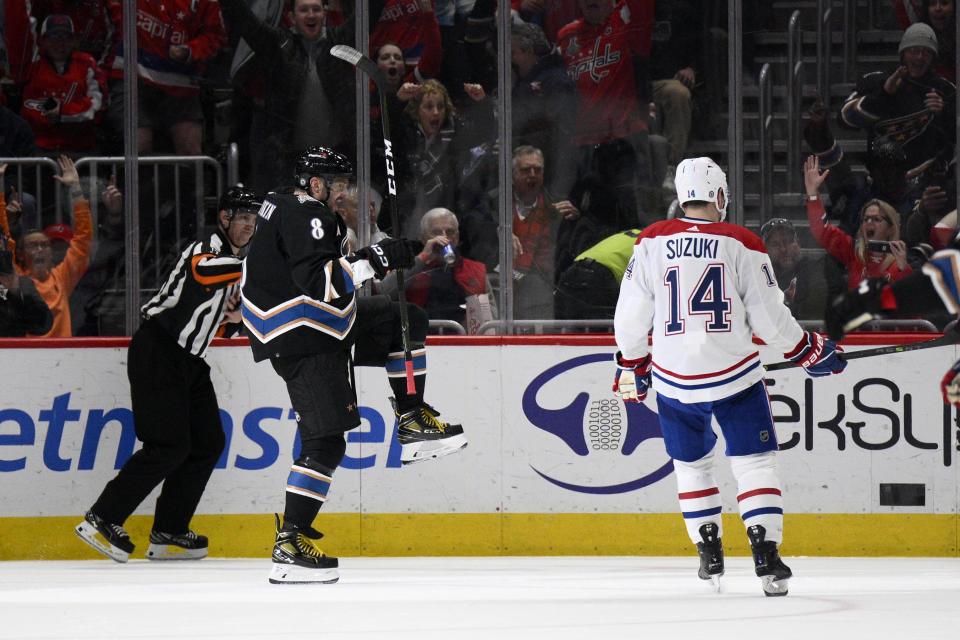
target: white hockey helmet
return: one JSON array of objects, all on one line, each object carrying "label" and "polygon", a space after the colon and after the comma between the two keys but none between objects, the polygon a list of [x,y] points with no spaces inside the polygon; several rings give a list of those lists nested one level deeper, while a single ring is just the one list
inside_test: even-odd
[{"label": "white hockey helmet", "polygon": [[702,201],[715,203],[719,212],[721,221],[725,220],[728,202],[728,187],[725,174],[715,162],[707,156],[682,160],[678,165],[674,181],[680,206],[691,201]]}]

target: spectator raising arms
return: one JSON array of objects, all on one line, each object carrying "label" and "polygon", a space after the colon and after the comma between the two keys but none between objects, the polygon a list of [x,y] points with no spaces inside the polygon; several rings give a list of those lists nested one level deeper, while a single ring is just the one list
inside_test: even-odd
[{"label": "spectator raising arms", "polygon": [[93,240],[90,206],[80,186],[80,179],[73,162],[65,156],[60,156],[59,163],[62,175],[53,177],[68,188],[73,202],[74,226],[74,235],[63,261],[54,267],[51,242],[41,229],[26,230],[15,249],[21,273],[31,278],[53,315],[53,326],[43,337],[70,337],[72,333],[71,315],[69,305],[70,296],[88,266]]},{"label": "spectator raising arms", "polygon": [[[28,334],[41,335],[49,331],[52,325],[52,314],[30,278],[19,274],[14,267],[13,252],[8,247],[12,246],[4,232],[0,230],[0,337],[23,337]],[[0,228],[6,231],[9,227],[6,215],[6,205],[3,189],[0,188]],[[1,188],[7,165],[3,163],[0,167],[0,186]]]},{"label": "spectator raising arms", "polygon": [[36,145],[46,151],[91,152],[95,147],[95,126],[104,105],[105,76],[91,56],[77,50],[77,42],[72,21],[67,15],[53,14],[44,20],[39,41],[40,54],[31,65],[24,93],[23,116],[30,124],[35,134]]},{"label": "spectator raising arms", "polygon": [[807,196],[806,201],[809,224],[814,238],[834,257],[847,268],[848,289],[854,289],[862,279],[869,277],[881,277],[893,282],[912,272],[912,268],[907,264],[905,243],[899,239],[900,216],[893,207],[881,200],[869,200],[861,210],[860,225],[855,239],[836,227],[824,222],[825,212],[818,190],[830,170],[820,173],[819,158],[810,155],[804,165],[804,177]]},{"label": "spectator raising arms", "polygon": [[841,121],[849,127],[866,129],[869,149],[877,148],[876,140],[891,139],[902,144],[909,168],[907,178],[920,177],[923,187],[939,175],[949,173],[943,166],[953,154],[956,127],[955,120],[955,87],[931,68],[940,50],[933,28],[918,22],[906,30],[899,44],[900,65],[891,72],[875,72],[867,74],[859,79],[855,90],[842,106]]},{"label": "spectator raising arms", "polygon": [[352,44],[354,27],[351,13],[341,26],[325,29],[325,11],[320,0],[293,0],[293,32],[284,27],[268,25],[258,19],[245,0],[222,0],[221,5],[228,25],[246,41],[260,61],[269,65],[265,78],[263,107],[255,110],[251,124],[250,147],[253,152],[253,184],[258,190],[265,191],[290,182],[289,167],[295,163],[298,150],[323,143],[338,149],[351,145],[355,109],[354,74],[350,66],[328,55],[330,48],[337,44]]},{"label": "spectator raising arms", "polygon": [[[417,94],[407,102],[395,142],[396,148],[405,150],[406,157],[399,160],[400,212],[407,217],[401,220],[401,230],[392,230],[393,234],[415,239],[419,234],[419,219],[427,210],[438,207],[455,209],[459,190],[460,162],[465,159],[468,150],[480,144],[488,133],[492,122],[492,101],[487,98],[481,85],[465,83],[464,88],[472,104],[458,113],[446,87],[437,80],[428,80],[418,86]],[[386,209],[381,211],[380,229],[388,230],[391,226]],[[375,161],[372,166],[383,167],[384,163]],[[382,156],[383,151],[381,147],[377,152]],[[381,183],[386,179],[381,174]]]}]

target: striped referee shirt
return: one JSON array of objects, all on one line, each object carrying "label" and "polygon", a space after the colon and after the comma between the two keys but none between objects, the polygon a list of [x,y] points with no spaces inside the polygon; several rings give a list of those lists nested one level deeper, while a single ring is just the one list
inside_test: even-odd
[{"label": "striped referee shirt", "polygon": [[167,278],[154,297],[141,308],[143,319],[154,319],[186,350],[194,355],[202,357],[219,328],[227,301],[238,292],[243,259],[232,254],[230,246],[224,235],[218,230],[205,241],[196,241],[185,248]]}]

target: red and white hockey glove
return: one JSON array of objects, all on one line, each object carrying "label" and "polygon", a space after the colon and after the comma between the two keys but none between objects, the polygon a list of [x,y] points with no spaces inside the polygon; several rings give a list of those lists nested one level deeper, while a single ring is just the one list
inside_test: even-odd
[{"label": "red and white hockey glove", "polygon": [[652,359],[650,353],[641,359],[627,360],[622,358],[622,354],[618,351],[615,356],[616,363],[618,368],[615,380],[612,389],[616,395],[625,402],[640,402],[645,401],[651,382]]},{"label": "red and white hockey glove", "polygon": [[794,362],[803,367],[811,377],[820,377],[842,372],[847,365],[846,361],[841,359],[838,354],[844,350],[832,340],[826,339],[819,333],[807,331],[791,352],[784,354],[785,358]]},{"label": "red and white hockey glove", "polygon": [[945,375],[942,380],[941,386],[944,402],[946,404],[951,404],[960,407],[960,361],[957,361]]}]

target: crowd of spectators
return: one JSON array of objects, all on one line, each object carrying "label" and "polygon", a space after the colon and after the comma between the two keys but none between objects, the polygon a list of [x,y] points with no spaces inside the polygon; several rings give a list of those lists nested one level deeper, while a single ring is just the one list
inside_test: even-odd
[{"label": "crowd of spectators", "polygon": [[[836,126],[864,133],[867,150],[859,157],[846,151],[835,138],[824,102],[817,95],[802,134],[812,154],[804,166],[808,221],[813,239],[826,250],[825,260],[809,268],[828,291],[828,300],[839,291],[856,287],[863,277],[881,277],[893,282],[917,270],[933,251],[951,244],[957,231],[955,163],[956,117],[955,58],[955,4],[953,0],[908,0],[893,2],[905,29],[896,47],[898,62],[885,69],[863,74],[839,110]],[[822,318],[822,301],[806,312],[808,320]],[[855,171],[856,162],[862,162],[866,172]],[[938,318],[935,323],[943,325],[950,318]]]},{"label": "crowd of spectators", "polygon": [[[496,293],[501,270],[497,118],[497,2],[493,0],[369,0],[369,53],[386,77],[383,100],[371,83],[371,149],[356,149],[357,87],[353,68],[330,54],[331,46],[356,43],[354,0],[137,0],[137,144],[140,154],[222,157],[227,144],[240,146],[240,181],[262,193],[289,185],[295,156],[304,149],[322,144],[353,158],[367,152],[372,170],[368,228],[375,237],[388,234],[420,239],[427,246],[408,285],[407,296],[428,306],[434,319],[462,319],[467,296]],[[690,140],[714,121],[722,97],[709,89],[717,46],[710,36],[725,26],[726,14],[687,0],[511,0],[511,103],[513,316],[518,319],[611,318],[625,238],[667,214],[676,164],[689,154]],[[954,1],[908,0],[915,8],[898,48],[902,63],[889,71],[865,75],[841,110],[836,126],[862,129],[868,141],[865,176],[855,172],[835,140],[825,106],[814,104],[803,135],[825,172],[828,207],[822,216],[811,213],[809,229],[826,250],[816,261],[802,258],[795,228],[779,224],[764,234],[789,306],[806,319],[818,318],[838,282],[850,287],[876,266],[892,279],[911,271],[926,246],[949,243],[956,224],[952,142],[955,136]],[[6,4],[0,158],[118,156],[123,149],[124,61],[121,0],[38,0]],[[36,207],[34,192],[60,186],[29,179],[20,193],[7,181],[8,234],[24,255],[20,273],[29,273],[30,251],[60,244],[71,274],[53,310],[53,335],[108,335],[122,332],[122,309],[109,294],[123,287],[124,221],[116,171],[107,185],[102,178],[72,190],[94,206],[86,220],[72,195],[73,211]],[[195,201],[192,177],[158,178],[141,174],[140,216],[157,251],[176,255],[176,242],[191,234],[202,212],[178,209],[150,194],[177,192],[176,203]],[[358,241],[358,187],[346,184],[333,201]],[[399,228],[393,228],[389,207],[381,205],[390,178],[398,182]],[[386,149],[379,133],[384,115],[391,119],[392,149]],[[757,21],[765,3],[745,1],[745,19]],[[582,299],[588,283],[604,296],[592,306]],[[871,240],[894,248],[877,257]],[[452,246],[455,259],[448,263],[437,251]],[[393,155],[392,175],[387,176],[387,152]],[[31,276],[43,295],[45,278]]]}]

